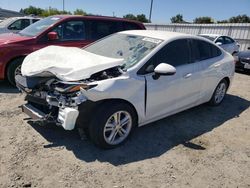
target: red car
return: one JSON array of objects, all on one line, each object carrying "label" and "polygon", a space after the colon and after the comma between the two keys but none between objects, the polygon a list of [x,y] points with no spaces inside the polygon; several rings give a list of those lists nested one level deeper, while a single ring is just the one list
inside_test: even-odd
[{"label": "red car", "polygon": [[120,18],[96,16],[77,16],[62,15],[58,16],[51,16],[34,23],[17,34],[0,34],[0,80],[7,78],[10,83],[14,85],[15,83],[14,75],[20,74],[21,65],[24,58],[32,52],[47,46],[50,45],[69,46],[74,47],[83,47],[101,38],[113,33],[124,30],[136,30],[145,29],[144,25],[139,22],[124,19]]}]

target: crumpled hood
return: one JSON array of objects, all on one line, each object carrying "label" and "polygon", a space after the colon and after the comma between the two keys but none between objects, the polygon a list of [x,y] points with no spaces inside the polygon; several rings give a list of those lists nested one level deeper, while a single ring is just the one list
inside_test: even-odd
[{"label": "crumpled hood", "polygon": [[123,59],[118,59],[110,58],[94,54],[78,48],[74,47],[68,47],[50,46],[34,52],[29,55],[24,59],[21,70],[23,76],[37,76],[47,72],[51,73],[61,80],[64,81],[76,81],[86,79],[90,77],[93,74],[101,71],[107,69],[117,66],[121,66],[123,63]]}]

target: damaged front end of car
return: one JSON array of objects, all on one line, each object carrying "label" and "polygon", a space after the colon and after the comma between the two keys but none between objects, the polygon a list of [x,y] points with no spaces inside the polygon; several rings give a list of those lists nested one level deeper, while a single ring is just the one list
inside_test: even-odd
[{"label": "damaged front end of car", "polygon": [[[121,67],[114,67],[109,69],[93,74],[90,78],[78,81],[63,81],[54,76],[46,77],[35,77],[37,76],[30,77],[18,75],[16,77],[16,84],[20,91],[26,94],[25,99],[27,103],[21,106],[23,112],[29,116],[32,121],[38,122],[41,124],[47,124],[52,123],[62,127],[66,130],[73,130],[75,126],[80,113],[79,106],[90,101],[88,99],[84,94],[89,90],[97,86],[99,81],[112,78],[119,76],[123,73]],[[85,109],[83,110],[87,111],[90,109]]]}]

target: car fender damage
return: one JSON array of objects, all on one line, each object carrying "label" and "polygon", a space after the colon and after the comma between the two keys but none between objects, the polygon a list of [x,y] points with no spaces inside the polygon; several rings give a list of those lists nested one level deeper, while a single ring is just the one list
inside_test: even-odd
[{"label": "car fender damage", "polygon": [[[102,100],[118,98],[124,100],[134,103],[144,95],[144,80],[129,80],[127,73],[122,71],[122,69],[118,66],[92,74],[90,78],[75,82],[62,81],[57,78],[50,75],[52,77],[25,77],[20,75],[16,77],[17,86],[19,89],[27,94],[25,98],[27,102],[22,108],[24,112],[36,121],[40,121],[46,123],[55,123],[61,126],[66,130],[71,130],[75,128],[76,122],[80,112],[78,108],[82,104],[91,101],[95,103]],[[138,98],[135,98],[129,95],[127,88],[132,85],[131,82],[137,82],[134,88],[130,87],[130,91],[134,91],[134,93],[138,93]],[[143,104],[140,110],[144,111]],[[73,92],[74,88],[78,88],[79,89]],[[43,114],[37,117],[36,114]]]}]

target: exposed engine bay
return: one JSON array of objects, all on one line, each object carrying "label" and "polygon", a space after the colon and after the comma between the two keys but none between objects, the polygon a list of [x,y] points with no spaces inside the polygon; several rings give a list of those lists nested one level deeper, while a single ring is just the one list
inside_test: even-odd
[{"label": "exposed engine bay", "polygon": [[99,81],[110,79],[120,76],[124,73],[121,66],[117,66],[93,74],[87,79],[82,80],[74,82],[62,81],[56,77],[51,75],[50,77],[27,77],[19,75],[16,76],[16,82],[17,86],[21,91],[26,93],[25,99],[28,103],[22,106],[22,110],[27,114],[34,120],[46,123],[55,123],[61,126],[66,130],[70,130],[74,129],[77,118],[79,114],[79,110],[78,109],[79,105],[87,101],[87,97],[83,93],[97,86]]}]

